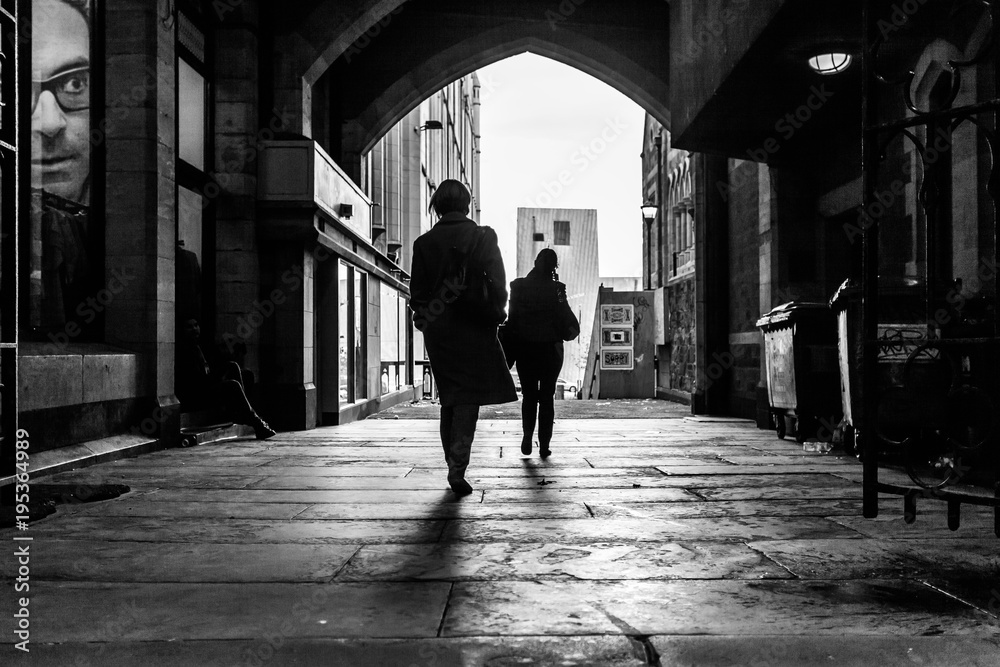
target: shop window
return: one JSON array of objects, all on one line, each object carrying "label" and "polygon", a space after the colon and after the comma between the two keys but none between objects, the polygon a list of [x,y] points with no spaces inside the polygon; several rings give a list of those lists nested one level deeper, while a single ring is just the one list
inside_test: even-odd
[{"label": "shop window", "polygon": [[183,58],[178,61],[178,156],[197,169],[203,171],[205,166],[205,149],[206,87],[204,77],[196,71],[192,65]]},{"label": "shop window", "polygon": [[176,281],[176,314],[179,321],[195,319],[200,322],[204,339],[211,340],[215,337],[214,278],[214,194],[218,189],[205,169],[212,161],[210,135],[210,109],[211,88],[208,76],[206,31],[203,18],[197,3],[189,2],[176,15],[177,56],[176,130],[177,136],[177,238],[175,273]]},{"label": "shop window", "polygon": [[350,339],[350,267],[341,261],[338,267],[338,349],[339,396],[341,404],[353,402],[353,388],[350,382],[350,365],[349,361]]},{"label": "shop window", "polygon": [[203,290],[202,267],[204,263],[203,250],[203,221],[204,197],[194,191],[184,187],[178,187],[177,217],[178,221],[178,237],[176,253],[176,310],[179,320],[197,319],[201,325],[205,323],[202,294]]},{"label": "shop window", "polygon": [[400,326],[401,310],[399,306],[402,300],[397,291],[389,285],[380,283],[380,306],[381,394],[391,393],[400,390],[406,381],[405,329]]},{"label": "shop window", "polygon": [[353,294],[352,328],[353,334],[352,346],[354,352],[351,370],[354,380],[354,401],[360,401],[367,397],[367,359],[366,354],[367,332],[366,320],[367,310],[367,274],[353,268],[354,277]]},{"label": "shop window", "polygon": [[[27,93],[30,85],[30,177],[23,239],[22,312],[26,314],[24,321],[32,337],[62,346],[70,342],[100,339],[103,328],[102,313],[110,292],[101,289],[104,276],[103,214],[96,206],[101,193],[102,169],[95,166],[96,145],[90,135],[102,113],[101,96],[92,93],[95,83],[91,70],[95,44],[100,44],[100,36],[92,35],[93,17],[90,3],[61,0],[31,0],[30,5],[30,58],[23,92]],[[103,297],[96,307],[95,295]]]},{"label": "shop window", "polygon": [[341,405],[357,402],[367,398],[367,274],[341,261],[338,267],[338,298],[339,306],[338,315],[339,393]]}]

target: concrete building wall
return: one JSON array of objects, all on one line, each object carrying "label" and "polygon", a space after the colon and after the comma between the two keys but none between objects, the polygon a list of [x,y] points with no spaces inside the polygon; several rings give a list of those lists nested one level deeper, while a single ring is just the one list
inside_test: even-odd
[{"label": "concrete building wall", "polygon": [[[559,259],[558,278],[566,284],[568,301],[580,320],[581,332],[591,331],[595,315],[598,289],[600,284],[597,218],[596,209],[564,209],[518,208],[517,221],[517,246],[516,275],[507,276],[509,280],[527,275],[534,265],[534,259],[542,248],[553,248]],[[580,386],[591,352],[590,341],[582,335],[576,340],[566,343],[564,362],[561,376],[573,385]],[[555,236],[555,221],[569,222],[569,244],[556,242],[566,240]]]}]

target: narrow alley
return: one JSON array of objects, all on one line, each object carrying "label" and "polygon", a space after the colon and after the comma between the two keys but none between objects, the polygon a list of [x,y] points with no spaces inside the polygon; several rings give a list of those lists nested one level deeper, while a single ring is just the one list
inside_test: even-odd
[{"label": "narrow alley", "polygon": [[[265,442],[240,440],[165,451],[40,478],[36,484],[122,483],[132,490],[114,500],[66,505],[20,534],[30,536],[31,665],[811,665],[996,665],[1000,649],[1000,563],[990,508],[964,508],[962,527],[951,533],[940,505],[924,501],[914,524],[904,523],[901,499],[884,496],[878,520],[861,517],[861,465],[852,457],[804,452],[801,446],[741,420],[691,417],[684,407],[660,401],[599,401],[588,406],[599,419],[558,419],[550,459],[520,456],[518,423],[510,410],[483,408],[470,473],[474,494],[457,501],[446,484],[434,405],[403,406],[362,422],[281,435]],[[14,559],[5,558],[0,571],[9,582],[15,575]],[[584,413],[567,401],[562,413]],[[8,545],[16,531],[3,529]]]}]

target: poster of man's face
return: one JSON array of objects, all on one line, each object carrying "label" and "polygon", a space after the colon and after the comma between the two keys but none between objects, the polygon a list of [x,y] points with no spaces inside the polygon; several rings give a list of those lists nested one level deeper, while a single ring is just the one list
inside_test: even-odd
[{"label": "poster of man's face", "polygon": [[89,205],[90,145],[90,48],[89,3],[85,0],[33,0],[32,4],[31,95],[31,142],[32,187],[80,204]]}]

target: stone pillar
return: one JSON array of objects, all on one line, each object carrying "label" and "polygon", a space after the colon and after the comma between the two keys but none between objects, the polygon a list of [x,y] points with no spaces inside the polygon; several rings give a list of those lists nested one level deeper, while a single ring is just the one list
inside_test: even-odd
[{"label": "stone pillar", "polygon": [[279,114],[287,118],[284,131],[312,137],[312,86],[304,84],[303,76],[309,55],[313,53],[313,49],[296,33],[278,35],[274,37],[274,43],[271,75],[273,79],[273,105]]},{"label": "stone pillar", "polygon": [[[759,310],[762,315],[781,303],[775,303],[772,297],[782,284],[780,277],[781,262],[777,250],[779,232],[771,213],[776,213],[773,203],[772,169],[766,164],[757,163],[759,258]],[[770,427],[770,404],[767,391],[766,354],[762,348],[760,358],[760,374],[756,392],[757,400],[756,421],[758,428],[766,429]]]},{"label": "stone pillar", "polygon": [[216,85],[214,138],[215,142],[215,176],[220,189],[216,201],[216,337],[229,341],[236,340],[247,345],[247,355],[244,362],[249,370],[259,371],[259,327],[253,326],[250,320],[260,296],[256,217],[257,155],[259,140],[273,138],[273,127],[258,121],[258,21],[256,2],[243,2],[225,15],[215,33],[216,41],[214,69]]},{"label": "stone pillar", "polygon": [[103,136],[106,154],[105,272],[109,283],[115,276],[124,288],[106,308],[106,341],[139,354],[137,388],[147,400],[149,414],[139,415],[156,421],[158,438],[178,433],[177,401],[174,395],[174,286],[175,215],[175,40],[173,28],[163,26],[156,5],[116,0],[106,2],[106,128]]},{"label": "stone pillar", "polygon": [[[719,361],[729,358],[728,336],[729,234],[728,203],[720,184],[728,187],[729,179],[727,159],[700,154],[694,157],[695,223],[696,234],[695,247],[696,375],[697,379],[692,394],[692,413],[697,414],[725,414],[727,407],[727,384],[724,380],[725,364]],[[719,369],[723,374],[715,378],[708,376],[709,368]]]},{"label": "stone pillar", "polygon": [[325,250],[316,254],[304,249],[301,241],[269,241],[270,251],[261,255],[263,281],[269,305],[274,308],[270,317],[258,319],[262,330],[262,376],[264,400],[258,409],[264,418],[277,428],[284,430],[302,430],[314,428],[317,424],[317,392],[315,384],[314,315],[314,273],[316,257],[329,257]]}]

